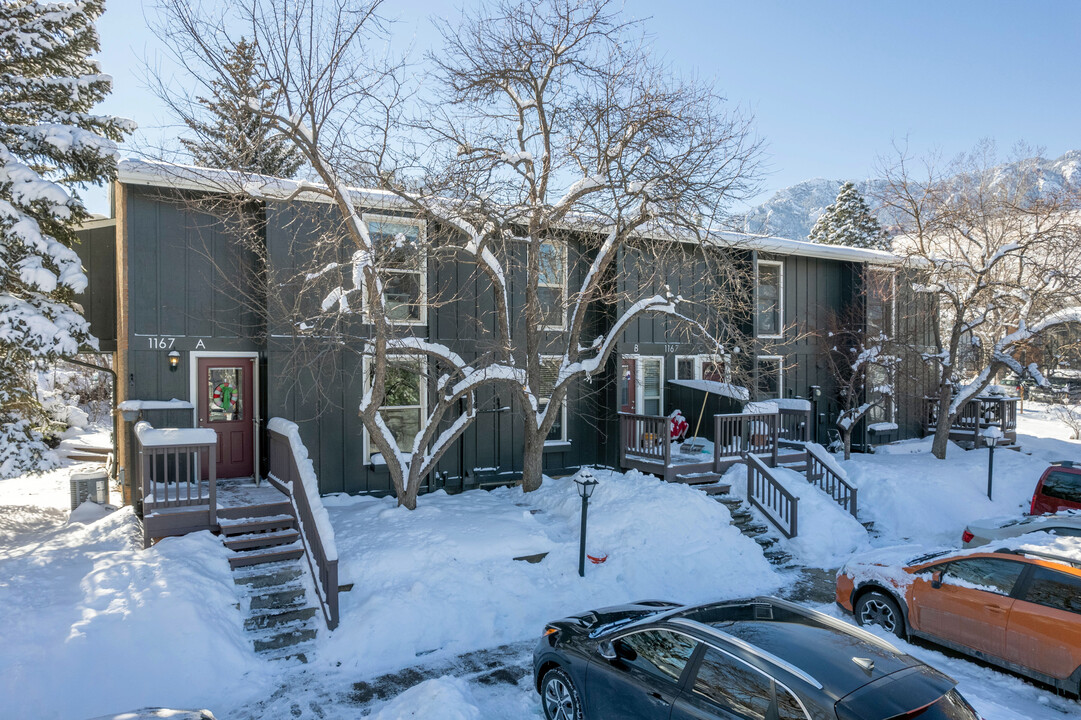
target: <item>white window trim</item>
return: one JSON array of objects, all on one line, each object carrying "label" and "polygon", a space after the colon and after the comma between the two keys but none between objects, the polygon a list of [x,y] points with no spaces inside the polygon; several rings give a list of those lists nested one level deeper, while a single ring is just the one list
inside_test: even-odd
[{"label": "white window trim", "polygon": [[623,354],[621,359],[635,359],[635,402],[636,414],[644,414],[644,370],[643,361],[657,360],[660,364],[659,411],[663,414],[664,405],[665,365],[665,356],[659,355]]},{"label": "white window trim", "polygon": [[[755,273],[755,322],[756,337],[767,339],[783,339],[784,335],[785,319],[784,284],[784,262],[780,261],[759,259],[756,264]],[[778,266],[778,326],[781,332],[777,334],[770,335],[758,334],[758,312],[759,268],[765,265]]]},{"label": "white window trim", "polygon": [[694,363],[694,379],[699,380],[703,379],[704,373],[704,363],[721,361],[724,365],[724,377],[723,382],[727,383],[731,383],[731,354],[726,354],[717,356],[706,354],[696,354],[692,355],[676,355],[673,370],[673,379],[678,379],[678,365],[681,360],[692,360]]},{"label": "white window trim", "polygon": [[[371,222],[393,223],[416,226],[419,228],[418,241],[420,245],[420,271],[404,270],[389,270],[393,272],[414,273],[420,275],[419,320],[396,320],[390,321],[392,325],[413,326],[424,326],[428,324],[428,303],[426,235],[426,221],[416,218],[364,213],[361,218],[366,226]],[[364,311],[367,315],[366,285],[361,288]]]},{"label": "white window trim", "polygon": [[[420,387],[420,409],[421,413],[420,422],[422,431],[428,416],[428,386],[427,377],[424,373],[423,368],[426,358],[422,356],[410,355],[387,355],[387,361],[415,361],[421,366]],[[362,359],[362,374],[363,392],[367,393],[372,359],[366,354]],[[372,451],[369,433],[367,427],[362,425],[363,445],[363,455],[365,463],[370,463]],[[413,407],[411,406],[388,406],[392,407]],[[405,452],[399,448],[400,452]]]},{"label": "white window trim", "polygon": [[[556,331],[560,332],[566,330],[566,323],[568,295],[568,248],[566,243],[552,240],[541,241],[542,245],[553,245],[559,248],[561,257],[560,261],[562,265],[562,283],[558,286],[560,289],[561,318],[562,322],[558,325],[543,325],[539,328],[544,331]],[[555,285],[542,283],[538,276],[538,288],[547,288],[558,287]]]},{"label": "white window trim", "polygon": [[[546,439],[543,444],[547,447],[565,446],[570,444],[568,437],[568,404],[566,395],[561,404],[561,423],[562,433],[560,439]],[[540,355],[541,361],[548,360],[562,361],[562,356],[546,355]],[[547,404],[550,400],[543,400]]]},{"label": "white window trim", "polygon": [[[776,400],[784,398],[784,357],[780,355],[760,355],[755,357],[755,395],[757,400],[758,384],[758,378],[760,374],[760,361],[765,360],[769,361],[776,360],[778,364],[778,391]],[[764,402],[774,398],[768,399],[760,399]]]}]

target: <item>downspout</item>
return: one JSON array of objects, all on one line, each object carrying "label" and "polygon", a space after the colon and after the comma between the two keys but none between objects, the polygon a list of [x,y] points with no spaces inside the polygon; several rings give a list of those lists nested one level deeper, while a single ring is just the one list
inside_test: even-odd
[{"label": "downspout", "polygon": [[111,473],[111,479],[116,480],[119,461],[118,452],[118,434],[119,430],[117,412],[118,375],[113,369],[68,357],[61,357],[60,360],[67,363],[101,372],[105,372],[112,376],[113,386],[111,395],[112,441],[113,463]]}]

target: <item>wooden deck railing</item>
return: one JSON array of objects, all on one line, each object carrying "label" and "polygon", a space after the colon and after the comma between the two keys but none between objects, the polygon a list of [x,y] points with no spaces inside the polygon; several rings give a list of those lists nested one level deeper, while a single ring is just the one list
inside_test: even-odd
[{"label": "wooden deck railing", "polygon": [[806,443],[807,460],[806,477],[808,482],[818,487],[831,496],[839,505],[850,513],[853,517],[857,516],[857,503],[858,489],[835,471],[825,450],[822,446],[814,443]]},{"label": "wooden deck railing", "polygon": [[134,430],[144,511],[168,508],[205,506],[210,524],[216,523],[216,433],[211,430],[177,429],[155,429],[148,423],[143,421],[136,424]]},{"label": "wooden deck railing", "polygon": [[754,454],[745,454],[744,459],[747,466],[747,497],[750,503],[759,509],[766,517],[789,540],[798,534],[798,498],[785,489],[771,473],[769,468]]},{"label": "wooden deck railing", "polygon": [[798,442],[805,442],[810,439],[811,417],[810,409],[804,410],[781,408],[779,412],[779,421],[780,425],[779,436],[782,440]]},{"label": "wooden deck railing", "polygon": [[[339,624],[338,571],[338,560],[333,538],[328,522],[320,523],[315,517],[316,511],[304,486],[304,481],[290,438],[272,426],[279,420],[275,419],[271,423],[272,427],[268,430],[269,442],[269,465],[268,480],[290,497],[294,516],[298,523],[305,554],[328,629],[333,630]],[[325,539],[320,532],[321,526],[332,535]],[[309,463],[306,453],[299,461]],[[325,515],[325,510],[319,507],[319,511]]]},{"label": "wooden deck railing", "polygon": [[[995,396],[980,396],[970,400],[963,405],[950,430],[958,432],[968,432],[975,435],[992,424],[997,424],[1004,433],[1016,432],[1018,398]],[[934,398],[924,398],[924,418],[925,430],[932,431],[937,427],[938,400]]]},{"label": "wooden deck railing", "polygon": [[663,463],[666,467],[671,463],[670,419],[666,417],[624,413],[619,413],[621,442],[620,457],[623,462],[628,455],[635,455]]},{"label": "wooden deck railing", "polygon": [[744,453],[769,456],[772,465],[776,465],[779,434],[779,415],[771,413],[765,414],[720,414],[714,416],[714,433],[715,455],[720,458],[740,456]]}]

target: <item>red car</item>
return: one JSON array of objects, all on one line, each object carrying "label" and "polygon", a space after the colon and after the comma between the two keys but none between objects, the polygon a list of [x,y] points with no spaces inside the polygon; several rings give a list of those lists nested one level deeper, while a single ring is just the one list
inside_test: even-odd
[{"label": "red car", "polygon": [[1071,509],[1081,509],[1081,468],[1070,461],[1055,462],[1044,472],[1036,486],[1029,511],[1029,515],[1041,515]]}]

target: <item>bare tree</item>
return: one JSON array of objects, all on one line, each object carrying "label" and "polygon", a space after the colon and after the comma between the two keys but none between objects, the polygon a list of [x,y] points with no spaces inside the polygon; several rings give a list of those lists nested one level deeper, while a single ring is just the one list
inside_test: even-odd
[{"label": "bare tree", "polygon": [[[426,157],[417,158],[429,195],[421,196],[400,184],[387,184],[421,212],[458,229],[496,296],[493,357],[499,367],[515,369],[515,392],[525,412],[523,487],[527,492],[541,485],[543,445],[572,384],[602,372],[624,330],[640,316],[659,313],[680,319],[710,338],[714,331],[686,313],[681,299],[660,281],[660,269],[679,254],[678,243],[700,243],[729,202],[751,190],[758,149],[747,118],[729,109],[711,85],[680,79],[653,59],[636,24],[622,20],[612,0],[504,0],[440,25],[446,48],[428,59],[437,67],[441,105],[419,126],[432,141]],[[554,297],[549,288],[567,281],[566,247],[588,267],[565,297]],[[508,268],[525,283],[518,327],[512,316]],[[621,270],[645,269],[634,283],[615,276]],[[590,317],[615,310],[611,324],[598,327]],[[455,198],[453,205],[432,201],[444,195]],[[541,355],[557,358],[547,368]]]},{"label": "bare tree", "polygon": [[950,427],[966,402],[980,393],[1002,369],[1039,374],[1034,365],[1023,368],[1013,353],[1018,346],[1075,317],[1073,313],[1055,313],[1062,308],[1076,306],[1081,286],[1081,226],[1078,222],[1078,193],[1075,187],[1051,188],[1042,184],[1037,160],[1017,163],[1004,172],[992,143],[984,142],[972,152],[944,165],[932,157],[917,165],[902,151],[883,171],[885,186],[879,199],[899,230],[893,250],[905,257],[907,267],[922,278],[915,289],[935,295],[939,318],[933,351],[924,352],[924,360],[934,368],[937,426],[932,450],[936,457],[945,458]]}]

